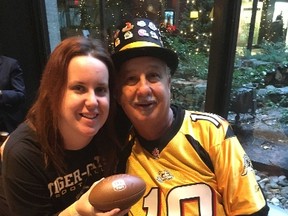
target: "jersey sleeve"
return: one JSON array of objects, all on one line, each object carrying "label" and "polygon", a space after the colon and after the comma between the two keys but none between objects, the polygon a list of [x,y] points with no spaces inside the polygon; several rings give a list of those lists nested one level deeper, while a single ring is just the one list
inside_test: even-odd
[{"label": "jersey sleeve", "polygon": [[266,201],[259,185],[256,180],[252,163],[248,156],[245,152],[239,141],[233,132],[231,127],[226,120],[222,120],[221,123],[214,133],[214,137],[211,139],[215,142],[210,150],[211,158],[213,162],[219,191],[222,195],[223,199],[223,204],[227,215],[249,215],[257,212],[266,206]]}]

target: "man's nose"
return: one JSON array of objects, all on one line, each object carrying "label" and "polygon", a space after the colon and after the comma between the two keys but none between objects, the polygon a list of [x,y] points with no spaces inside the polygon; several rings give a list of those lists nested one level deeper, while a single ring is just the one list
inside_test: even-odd
[{"label": "man's nose", "polygon": [[142,78],[139,80],[138,87],[138,94],[144,95],[147,94],[151,93],[151,85],[149,84],[151,84],[146,78]]}]

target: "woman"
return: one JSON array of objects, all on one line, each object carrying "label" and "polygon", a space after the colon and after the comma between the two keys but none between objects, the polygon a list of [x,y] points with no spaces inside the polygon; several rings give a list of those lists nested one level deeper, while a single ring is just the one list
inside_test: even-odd
[{"label": "woman", "polygon": [[42,77],[37,100],[28,112],[27,119],[11,135],[5,145],[3,156],[3,186],[12,215],[42,215],[120,215],[124,215],[128,210],[120,211],[120,209],[115,209],[105,213],[98,211],[91,206],[88,201],[89,189],[94,182],[114,172],[116,143],[112,138],[112,129],[109,124],[109,109],[113,105],[110,101],[110,93],[113,80],[111,76],[114,68],[108,53],[99,41],[80,37],[72,37],[63,41],[55,48],[48,61]]}]

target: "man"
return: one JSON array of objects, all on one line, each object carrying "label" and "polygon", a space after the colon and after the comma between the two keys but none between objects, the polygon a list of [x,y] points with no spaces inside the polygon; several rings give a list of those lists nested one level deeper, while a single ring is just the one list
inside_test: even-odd
[{"label": "man", "polygon": [[178,64],[178,57],[174,52],[163,47],[158,29],[149,19],[135,19],[130,22],[126,22],[115,35],[115,52],[112,57],[116,67],[118,79],[116,95],[119,104],[131,122],[133,126],[129,133],[128,141],[122,153],[122,158],[119,164],[119,172],[124,172],[142,177],[146,181],[147,189],[142,199],[131,208],[130,215],[142,216],[146,215],[153,216],[159,215],[180,216],[203,215],[207,216],[218,215],[267,215],[269,209],[259,186],[256,181],[254,171],[250,159],[245,153],[227,121],[218,115],[200,112],[184,110],[179,107],[170,104],[171,75],[175,72]]},{"label": "man", "polygon": [[[24,82],[22,70],[19,65],[18,61],[12,58],[1,55],[1,43],[0,46],[0,132],[1,134],[0,147],[8,135],[10,133],[15,130],[18,125],[24,118],[25,87]],[[8,211],[8,205],[4,196],[3,188],[2,183],[2,170],[0,165],[0,208],[1,216],[6,216],[10,215]],[[1,152],[0,153],[0,160],[1,158]]]},{"label": "man", "polygon": [[270,41],[275,43],[279,42],[283,42],[284,41],[283,32],[283,18],[282,13],[277,16],[275,21],[271,23],[271,27],[269,35],[269,39]]},{"label": "man", "polygon": [[24,104],[25,100],[25,87],[22,70],[19,65],[18,61],[12,58],[0,55],[0,131],[4,131],[10,133],[15,130],[19,123],[23,121],[25,114]]}]

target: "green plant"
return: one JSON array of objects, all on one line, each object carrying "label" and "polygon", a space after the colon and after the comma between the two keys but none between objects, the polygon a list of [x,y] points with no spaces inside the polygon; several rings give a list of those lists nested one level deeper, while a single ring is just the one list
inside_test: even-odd
[{"label": "green plant", "polygon": [[253,55],[253,58],[264,61],[277,63],[286,64],[288,63],[288,53],[286,49],[286,46],[284,42],[278,42],[276,43],[265,41],[260,45],[261,52],[260,52],[255,55]]},{"label": "green plant", "polygon": [[282,114],[280,118],[279,122],[287,125],[288,123],[288,109],[284,109],[282,113],[280,114]]},{"label": "green plant", "polygon": [[259,45],[260,49],[257,53],[252,55],[250,51],[245,48],[237,50],[236,55],[235,66],[233,75],[233,79],[232,88],[237,88],[241,87],[250,83],[256,83],[260,87],[265,85],[265,77],[269,71],[273,71],[277,68],[282,66],[288,63],[288,53],[286,50],[285,44],[282,42],[273,43],[273,42],[264,41],[261,45]]},{"label": "green plant", "polygon": [[259,87],[263,86],[265,81],[266,70],[266,66],[261,66],[263,65],[254,68],[252,67],[243,67],[235,68],[234,71],[233,76],[232,89],[240,88],[245,86],[246,85],[256,85]]},{"label": "green plant", "polygon": [[198,45],[178,34],[163,33],[163,40],[164,46],[173,50],[178,53],[179,59],[179,64],[177,72],[174,76],[186,77],[184,76],[192,77],[196,77],[200,79],[205,79],[207,78],[208,68],[208,61],[209,59],[206,53],[197,50]]}]

